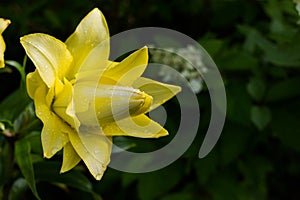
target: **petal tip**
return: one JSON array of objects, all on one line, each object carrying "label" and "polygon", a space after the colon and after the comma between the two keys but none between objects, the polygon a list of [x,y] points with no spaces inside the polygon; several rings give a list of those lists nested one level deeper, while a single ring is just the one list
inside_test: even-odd
[{"label": "petal tip", "polygon": [[0,34],[2,34],[5,29],[11,24],[11,21],[8,19],[0,18]]},{"label": "petal tip", "polygon": [[44,152],[43,157],[49,159],[53,156],[51,155],[46,152]]},{"label": "petal tip", "polygon": [[70,170],[71,169],[68,169],[62,166],[59,173],[62,174]]}]

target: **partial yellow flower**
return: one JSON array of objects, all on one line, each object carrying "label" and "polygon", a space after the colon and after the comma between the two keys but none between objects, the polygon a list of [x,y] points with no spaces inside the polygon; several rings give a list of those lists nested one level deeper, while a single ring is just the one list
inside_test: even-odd
[{"label": "partial yellow flower", "polygon": [[2,36],[3,31],[7,28],[10,23],[11,23],[10,20],[2,18],[0,18],[0,68],[3,68],[5,66],[4,59],[4,54],[6,47],[4,40]]},{"label": "partial yellow flower", "polygon": [[131,136],[145,138],[156,138],[169,134],[165,129],[145,115],[145,114],[171,98],[180,91],[180,87],[162,83],[149,79],[141,77],[148,64],[148,49],[144,47],[136,51],[120,62],[109,61],[109,32],[104,16],[98,9],[94,9],[82,20],[72,35],[67,39],[65,43],[49,35],[39,33],[27,35],[21,38],[21,42],[28,56],[36,67],[35,71],[27,75],[27,90],[29,95],[34,101],[36,113],[44,124],[41,135],[42,144],[45,158],[50,158],[63,148],[63,161],[61,172],[68,171],[78,164],[82,159],[95,179],[100,180],[109,162],[112,148],[112,136]]}]

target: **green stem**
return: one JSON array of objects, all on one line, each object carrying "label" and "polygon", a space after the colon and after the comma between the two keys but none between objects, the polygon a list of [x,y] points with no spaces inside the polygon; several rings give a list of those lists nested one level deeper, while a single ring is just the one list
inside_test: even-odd
[{"label": "green stem", "polygon": [[23,62],[23,66],[19,63],[13,60],[6,60],[5,62],[6,64],[11,66],[18,70],[21,76],[21,84],[25,84],[26,79],[25,66],[24,64],[26,64],[27,57],[25,57]]}]

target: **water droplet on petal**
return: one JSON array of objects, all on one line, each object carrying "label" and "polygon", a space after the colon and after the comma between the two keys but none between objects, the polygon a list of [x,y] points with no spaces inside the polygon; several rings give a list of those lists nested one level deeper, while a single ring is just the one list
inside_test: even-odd
[{"label": "water droplet on petal", "polygon": [[60,149],[56,148],[53,148],[51,152],[53,154],[54,154]]},{"label": "water droplet on petal", "polygon": [[98,174],[95,176],[96,180],[100,180],[102,178],[102,174]]},{"label": "water droplet on petal", "polygon": [[101,152],[99,150],[95,150],[94,153],[95,154],[99,154]]}]

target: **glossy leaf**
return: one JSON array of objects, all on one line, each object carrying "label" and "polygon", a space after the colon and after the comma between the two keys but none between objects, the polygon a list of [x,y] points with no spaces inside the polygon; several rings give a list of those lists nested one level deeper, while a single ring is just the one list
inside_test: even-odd
[{"label": "glossy leaf", "polygon": [[270,102],[274,102],[288,100],[296,97],[300,95],[300,91],[298,87],[300,84],[300,78],[298,77],[293,77],[295,78],[291,78],[277,82],[274,84],[272,84],[266,95],[266,101]]},{"label": "glossy leaf", "polygon": [[18,179],[13,183],[11,188],[9,192],[9,200],[17,200],[21,199],[29,188],[27,182],[24,178],[20,178]]},{"label": "glossy leaf", "polygon": [[180,199],[189,200],[194,200],[195,198],[191,193],[187,192],[177,192],[179,193],[174,193],[170,194],[163,198],[161,199],[164,200],[176,200]]},{"label": "glossy leaf", "polygon": [[36,179],[40,181],[55,182],[61,183],[74,188],[88,192],[92,192],[92,185],[90,181],[80,172],[76,170],[72,170],[67,173],[60,174],[59,172],[60,172],[61,163],[53,161],[45,161],[43,162],[35,163],[34,166],[35,171]]},{"label": "glossy leaf", "polygon": [[31,133],[29,132],[40,130],[41,126],[40,120],[36,118],[36,117],[32,102],[31,104],[30,102],[26,108],[24,108],[23,112],[21,112],[19,116],[15,119],[13,123],[14,131],[20,135]]},{"label": "glossy leaf", "polygon": [[5,139],[3,136],[0,136],[0,175],[0,198],[1,196],[2,190],[5,184],[8,182],[11,175],[12,166],[13,150],[9,144]]},{"label": "glossy leaf", "polygon": [[251,124],[250,119],[250,112],[252,103],[249,95],[246,90],[246,86],[240,81],[232,81],[232,82],[228,84],[226,89],[227,103],[228,108],[227,111],[227,119],[229,119],[233,122],[236,122],[243,125],[247,126]]},{"label": "glossy leaf", "polygon": [[[181,165],[172,165],[159,171],[153,172],[140,176],[138,183],[138,189],[139,199],[144,200],[160,199],[159,197],[164,193],[168,192],[173,187],[177,184],[183,174],[183,166]],[[157,183],[156,180],[161,180]],[[156,182],[156,184],[152,183]]]},{"label": "glossy leaf", "polygon": [[277,139],[278,138],[284,146],[288,147],[289,151],[291,149],[297,152],[300,152],[299,139],[300,132],[299,125],[300,117],[297,112],[293,112],[298,106],[299,108],[299,101],[295,100],[296,101],[290,101],[289,105],[287,105],[284,107],[277,107],[273,108],[272,113],[273,111],[273,119],[271,123],[271,127]]},{"label": "glossy leaf", "polygon": [[263,130],[270,122],[272,117],[271,114],[271,112],[268,107],[262,106],[253,106],[251,109],[251,119],[252,121],[259,130]]},{"label": "glossy leaf", "polygon": [[21,88],[23,87],[20,88],[13,92],[6,98],[0,103],[0,120],[8,120],[13,121],[25,108],[31,101],[28,97],[25,88]]},{"label": "glossy leaf", "polygon": [[36,153],[41,155],[41,157],[43,153],[42,149],[41,140],[41,132],[39,131],[32,131],[34,132],[27,133],[24,138],[30,143],[31,151],[32,153]]},{"label": "glossy leaf", "polygon": [[262,79],[260,78],[252,77],[254,78],[251,78],[247,85],[247,90],[251,97],[256,101],[261,101],[263,98],[265,94],[266,89],[266,85]]},{"label": "glossy leaf", "polygon": [[26,140],[20,140],[15,143],[15,155],[16,161],[19,167],[29,186],[31,190],[37,199],[40,199],[38,194],[37,192],[35,179],[33,165],[31,160],[30,151],[30,145],[28,141]]}]

